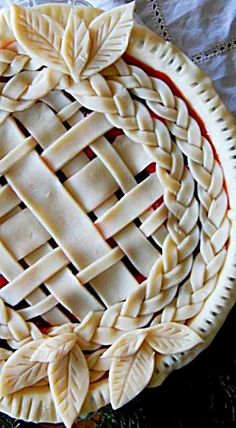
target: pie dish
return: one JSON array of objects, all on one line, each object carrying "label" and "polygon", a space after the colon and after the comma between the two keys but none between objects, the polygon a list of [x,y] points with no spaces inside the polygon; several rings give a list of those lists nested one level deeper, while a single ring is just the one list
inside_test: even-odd
[{"label": "pie dish", "polygon": [[76,418],[97,410],[110,402],[115,410],[132,399],[147,386],[159,386],[171,371],[188,363],[212,341],[234,303],[236,253],[234,243],[236,231],[235,152],[236,123],[215,92],[210,81],[182,52],[144,27],[133,24],[134,3],[130,3],[108,12],[93,8],[57,4],[26,8],[15,5],[0,11],[0,169],[1,177],[0,200],[0,262],[1,280],[0,301],[1,373],[0,377],[1,411],[14,417],[35,422],[63,423],[70,428]]}]

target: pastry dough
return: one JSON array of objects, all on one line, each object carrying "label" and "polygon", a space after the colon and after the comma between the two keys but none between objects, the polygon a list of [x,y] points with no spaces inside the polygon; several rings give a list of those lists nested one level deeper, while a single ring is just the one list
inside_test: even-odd
[{"label": "pastry dough", "polygon": [[236,232],[235,220],[236,196],[234,191],[235,167],[235,122],[217,96],[208,78],[177,49],[146,29],[133,24],[133,2],[108,12],[93,8],[79,8],[66,5],[44,5],[37,8],[25,9],[15,5],[0,11],[0,173],[0,270],[6,283],[0,290],[0,337],[8,347],[0,349],[0,410],[16,418],[37,422],[63,423],[70,428],[77,417],[96,410],[110,402],[115,409],[133,398],[146,386],[159,385],[172,370],[189,362],[210,343],[234,303],[235,253],[233,242]]}]

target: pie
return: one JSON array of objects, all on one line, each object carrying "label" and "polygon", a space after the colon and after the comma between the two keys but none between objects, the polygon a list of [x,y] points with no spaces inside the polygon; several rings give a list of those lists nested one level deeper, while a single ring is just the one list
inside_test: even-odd
[{"label": "pie", "polygon": [[235,188],[235,122],[215,92],[209,79],[179,50],[144,27],[133,24],[134,2],[107,12],[94,8],[47,4],[34,8],[25,8],[15,5],[0,11],[0,273],[0,335],[1,341],[0,410],[13,417],[35,422],[63,423],[69,428],[77,417],[95,411],[110,402],[114,409],[121,407],[148,386],[159,386],[171,371],[188,363],[211,342],[233,305],[233,291],[235,280],[236,193]]}]

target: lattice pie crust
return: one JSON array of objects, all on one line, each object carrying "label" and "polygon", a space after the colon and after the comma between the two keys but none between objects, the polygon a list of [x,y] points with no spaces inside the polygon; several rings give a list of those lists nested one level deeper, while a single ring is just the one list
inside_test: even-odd
[{"label": "lattice pie crust", "polygon": [[236,197],[235,186],[235,123],[215,92],[208,78],[177,49],[143,27],[133,25],[133,3],[108,12],[92,8],[78,8],[65,5],[46,5],[33,9],[24,9],[16,5],[0,11],[0,269],[2,273],[0,296],[0,334],[1,340],[0,410],[14,417],[37,422],[62,422],[69,428],[77,417],[98,409],[111,401],[113,408],[121,407],[146,387],[159,385],[172,370],[186,364],[210,343],[234,302]]}]

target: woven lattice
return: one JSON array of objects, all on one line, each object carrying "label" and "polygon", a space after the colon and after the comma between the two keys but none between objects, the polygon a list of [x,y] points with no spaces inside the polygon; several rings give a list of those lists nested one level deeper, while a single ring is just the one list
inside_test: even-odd
[{"label": "woven lattice", "polygon": [[[185,100],[171,84],[131,60],[120,59],[127,45],[131,28],[131,5],[108,13],[95,10],[81,12],[59,7],[52,13],[50,5],[40,12],[13,7],[11,19],[17,41],[0,50],[0,171],[1,177],[0,200],[0,270],[3,276],[0,294],[1,316],[0,335],[15,352],[1,350],[3,365],[1,378],[2,410],[15,415],[13,408],[23,396],[32,415],[25,416],[20,410],[16,415],[27,419],[57,422],[61,420],[69,427],[79,413],[86,413],[111,401],[114,408],[121,406],[145,387],[153,376],[153,382],[160,383],[164,373],[156,380],[163,356],[187,351],[195,346],[195,354],[211,340],[211,333],[204,343],[194,325],[217,288],[227,260],[232,225],[229,216],[229,204],[223,171],[212,142]],[[41,397],[51,403],[47,411],[39,411]],[[84,42],[72,55],[71,40]],[[10,16],[8,10],[0,16],[6,27]],[[42,43],[40,32],[53,47],[52,51]],[[108,27],[114,38],[105,37]],[[103,53],[102,48],[105,39],[108,46]]]}]

